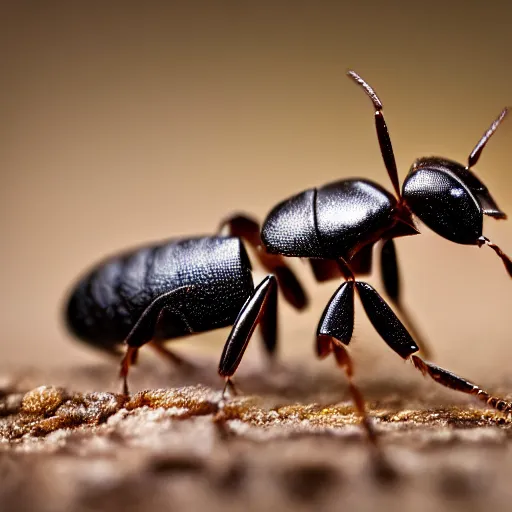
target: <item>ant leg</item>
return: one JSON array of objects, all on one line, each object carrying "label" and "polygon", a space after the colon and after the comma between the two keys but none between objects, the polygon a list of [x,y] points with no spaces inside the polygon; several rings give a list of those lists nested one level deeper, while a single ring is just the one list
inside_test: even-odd
[{"label": "ant leg", "polygon": [[239,390],[231,379],[227,378],[225,381],[225,384],[222,393],[222,400],[226,400],[227,397],[231,395],[232,396],[236,396],[240,394]]},{"label": "ant leg", "polygon": [[347,350],[344,346],[334,342],[333,347],[334,354],[337,364],[344,369],[349,382],[349,390],[350,392],[357,411],[368,438],[373,445],[377,445],[377,435],[374,429],[370,418],[366,410],[364,398],[361,392],[353,381],[353,363]]},{"label": "ant leg", "polygon": [[128,396],[129,392],[127,380],[128,375],[130,366],[135,363],[137,357],[138,349],[137,347],[132,347],[128,346],[125,353],[124,357],[122,358],[120,371],[119,375],[123,382],[122,387],[122,393],[124,396]]},{"label": "ant leg", "polygon": [[379,334],[389,346],[392,349],[406,360],[412,354],[418,352],[419,348],[407,330],[381,296],[377,293],[375,289],[365,282],[356,282],[356,288],[361,299],[363,306],[370,321]]},{"label": "ant leg", "polygon": [[491,125],[476,145],[472,151],[468,158],[468,164],[467,168],[469,169],[475,165],[478,161],[483,150],[491,137],[504,119],[508,112],[508,108],[504,108],[498,117]]},{"label": "ant leg", "polygon": [[[339,263],[335,260],[323,259],[310,259],[309,261],[312,268],[315,279],[319,282],[323,282],[337,278],[345,274],[340,269]],[[371,274],[373,255],[373,244],[368,244],[357,252],[355,256],[350,261],[350,267],[353,273],[359,275]]]},{"label": "ant leg", "polygon": [[383,105],[373,88],[366,82],[354,71],[348,71],[347,75],[360,85],[371,100],[375,109],[375,124],[382,156],[389,176],[394,188],[396,195],[400,200],[401,196],[397,167],[391,141],[387,127],[382,113]]},{"label": "ant leg", "polygon": [[352,338],[354,323],[354,281],[350,280],[342,284],[332,297],[324,311],[317,329],[317,354],[319,358],[325,358],[333,351],[337,364],[345,371],[349,384],[349,390],[355,407],[368,438],[374,446],[377,442],[377,437],[365,407],[363,395],[353,382],[353,362],[345,346],[349,344]]},{"label": "ant leg", "polygon": [[478,240],[477,243],[480,247],[485,244],[486,245],[495,251],[496,254],[501,258],[506,269],[510,277],[512,277],[512,261],[509,256],[508,256],[495,244],[485,237],[481,236]]},{"label": "ant leg", "polygon": [[123,380],[123,392],[126,396],[128,392],[127,378],[130,365],[134,364],[139,348],[153,339],[158,320],[161,316],[162,310],[179,301],[183,294],[192,288],[191,286],[184,286],[163,294],[153,300],[149,306],[145,309],[125,340],[126,352],[121,362],[120,376]]},{"label": "ant leg", "polygon": [[149,341],[149,345],[159,354],[176,366],[178,366],[192,369],[193,365],[188,361],[167,348],[163,344],[169,336],[166,337],[165,331],[159,333],[159,326],[164,325],[164,317],[166,325],[180,325],[188,332],[193,332],[193,330],[187,321],[186,317],[181,312],[176,309],[172,309],[169,307],[165,307],[160,310],[155,324],[153,338]]},{"label": "ant leg", "polygon": [[422,359],[417,353],[419,349],[407,330],[378,293],[367,283],[357,282],[356,286],[364,308],[373,326],[388,345],[392,349],[405,360],[411,360],[415,368],[438,383],[451,389],[475,396],[493,408],[501,412],[512,413],[512,403],[501,399],[490,394],[475,384],[449,371]]},{"label": "ant leg", "polygon": [[368,275],[372,272],[373,262],[373,254],[374,244],[372,243],[367,245],[362,248],[354,255],[350,261],[350,267],[352,271],[355,275]]},{"label": "ant leg", "polygon": [[381,277],[387,294],[394,304],[398,306],[400,302],[400,275],[399,271],[395,245],[393,239],[389,239],[384,241],[381,248]]},{"label": "ant leg", "polygon": [[425,361],[416,355],[412,355],[412,360],[414,367],[420,371],[424,375],[430,376],[433,380],[442,385],[451,389],[475,396],[480,400],[484,402],[491,407],[503,413],[512,414],[512,402],[506,401],[490,394],[475,384],[449,371],[431,363]]},{"label": "ant leg", "polygon": [[277,291],[277,281],[274,275],[269,275],[256,287],[252,295],[248,298],[237,317],[223,349],[218,368],[218,374],[226,380],[224,392],[233,387],[232,378],[240,363],[256,325],[261,322],[263,330],[266,348],[271,353],[275,350],[277,335],[275,318],[277,303],[276,297]]},{"label": "ant leg", "polygon": [[155,351],[173,364],[177,366],[184,367],[192,367],[192,364],[188,361],[167,348],[163,346],[160,341],[153,340],[148,343]]},{"label": "ant leg", "polygon": [[258,259],[264,268],[275,275],[277,279],[279,287],[288,303],[298,310],[304,309],[308,304],[308,298],[300,282],[292,270],[286,263],[285,259],[280,255],[274,255],[267,252],[261,241],[259,223],[246,215],[237,214],[227,218],[221,223],[219,231],[220,232],[226,229],[230,235],[239,237],[246,241],[255,251]]},{"label": "ant leg", "polygon": [[264,346],[268,355],[272,358],[275,354],[277,348],[278,336],[278,323],[277,319],[278,303],[278,285],[276,285],[271,287],[266,298],[266,302],[260,318],[260,330]]},{"label": "ant leg", "polygon": [[325,309],[320,320],[317,330],[317,355],[322,358],[328,355],[331,350],[323,339],[324,336],[331,337],[346,345],[350,343],[352,337],[354,324],[354,281],[346,281],[339,287],[330,300]]},{"label": "ant leg", "polygon": [[386,293],[397,309],[400,315],[405,322],[411,332],[413,337],[419,343],[421,354],[430,360],[432,352],[416,328],[406,307],[400,299],[400,275],[397,258],[395,244],[393,239],[385,240],[381,248],[381,275]]},{"label": "ant leg", "polygon": [[335,260],[321,259],[310,259],[309,263],[312,269],[314,277],[317,282],[323,282],[331,280],[337,278],[339,278],[341,274],[337,263]]}]

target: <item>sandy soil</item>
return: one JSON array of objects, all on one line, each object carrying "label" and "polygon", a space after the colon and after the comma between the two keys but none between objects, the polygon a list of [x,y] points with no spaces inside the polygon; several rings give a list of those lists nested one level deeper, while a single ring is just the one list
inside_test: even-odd
[{"label": "sandy soil", "polygon": [[[73,391],[93,388],[108,390],[116,367],[109,364],[4,380],[0,408],[0,501],[3,511],[18,510],[48,511],[81,510],[285,510],[314,508],[321,510],[395,510],[399,507],[416,510],[478,510],[491,507],[507,511],[511,496],[509,478],[512,468],[510,451],[511,423],[509,419],[482,408],[470,400],[419,380],[415,384],[387,376],[362,383],[384,457],[377,456],[360,429],[340,373],[324,371],[320,374],[298,366],[276,368],[269,374],[247,364],[239,380],[247,394],[231,399],[219,414],[220,385],[206,360],[191,373],[145,363],[131,375],[133,393],[127,400],[117,393]],[[52,386],[31,386],[51,381]]]}]

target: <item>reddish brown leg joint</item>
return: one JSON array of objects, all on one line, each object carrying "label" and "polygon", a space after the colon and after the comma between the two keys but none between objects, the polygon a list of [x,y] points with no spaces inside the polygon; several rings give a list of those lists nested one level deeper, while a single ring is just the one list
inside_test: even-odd
[{"label": "reddish brown leg joint", "polygon": [[353,272],[346,261],[342,258],[339,258],[337,261],[340,271],[344,277],[347,281],[355,281],[355,276]]},{"label": "reddish brown leg joint", "polygon": [[349,384],[349,390],[357,412],[359,416],[368,438],[372,445],[377,446],[378,439],[370,418],[367,412],[363,395],[357,386],[353,382],[353,373],[354,368],[352,360],[345,346],[331,338],[332,349],[338,366],[345,371]]},{"label": "reddish brown leg joint", "polygon": [[126,352],[121,362],[120,376],[123,380],[123,393],[125,396],[129,396],[129,392],[127,380],[128,375],[130,366],[136,362],[138,351],[138,347],[127,346]]}]

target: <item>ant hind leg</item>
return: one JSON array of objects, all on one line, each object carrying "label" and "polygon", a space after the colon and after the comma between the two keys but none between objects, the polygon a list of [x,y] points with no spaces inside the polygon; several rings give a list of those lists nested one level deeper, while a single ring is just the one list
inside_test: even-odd
[{"label": "ant hind leg", "polygon": [[278,282],[278,286],[287,302],[298,310],[302,310],[307,307],[309,301],[306,293],[300,281],[281,255],[271,254],[267,252],[261,240],[259,223],[254,219],[243,214],[235,214],[225,219],[220,225],[219,232],[227,231],[230,235],[239,237],[246,241],[255,251],[256,256],[263,267],[269,272],[273,273],[276,277]]}]

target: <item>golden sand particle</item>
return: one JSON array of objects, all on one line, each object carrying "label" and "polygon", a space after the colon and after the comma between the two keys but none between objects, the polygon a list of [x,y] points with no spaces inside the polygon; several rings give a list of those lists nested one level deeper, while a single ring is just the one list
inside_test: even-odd
[{"label": "golden sand particle", "polygon": [[21,409],[24,413],[36,415],[50,415],[61,405],[66,398],[66,394],[63,389],[54,387],[41,386],[26,393],[23,398]]}]

